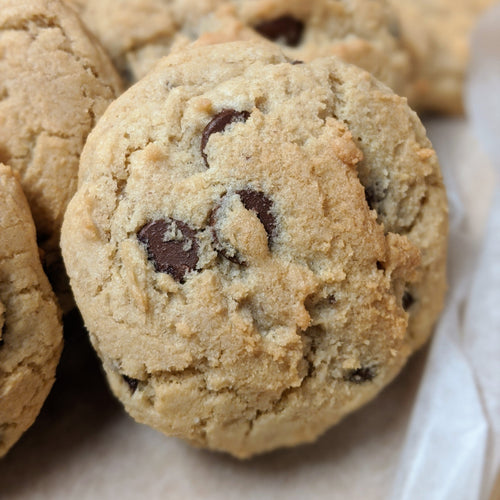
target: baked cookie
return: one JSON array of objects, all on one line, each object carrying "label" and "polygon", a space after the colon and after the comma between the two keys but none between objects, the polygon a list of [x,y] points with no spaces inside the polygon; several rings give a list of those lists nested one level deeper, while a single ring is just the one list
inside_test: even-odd
[{"label": "baked cookie", "polygon": [[452,113],[463,113],[463,87],[469,55],[469,36],[480,14],[488,7],[494,4],[496,0],[389,0],[398,15],[402,42],[413,57],[414,75],[412,83],[407,91],[411,97],[410,104],[419,110]]},{"label": "baked cookie", "polygon": [[156,63],[160,59],[176,47],[182,47],[194,40],[202,33],[206,31],[225,29],[227,38],[236,37],[230,33],[233,20],[226,17],[224,6],[228,0],[63,0],[75,9],[89,28],[103,44],[125,81],[131,84],[143,77]]},{"label": "baked cookie", "polygon": [[132,83],[141,78],[163,56],[203,35],[205,41],[214,42],[242,39],[265,38],[279,43],[286,54],[293,59],[308,61],[318,57],[336,55],[368,70],[399,93],[405,93],[410,71],[409,56],[401,47],[398,37],[397,20],[385,0],[313,0],[306,2],[302,0],[65,0],[76,9],[108,50],[121,73]]},{"label": "baked cookie", "polygon": [[152,72],[113,103],[90,136],[82,155],[78,192],[69,204],[62,230],[62,249],[75,297],[113,390],[136,420],[196,444],[242,456],[312,440],[341,418],[373,397],[397,374],[410,353],[427,338],[442,304],[445,285],[446,199],[436,156],[415,113],[400,98],[366,72],[332,57],[300,64],[284,56],[276,45],[264,42],[235,42],[210,46],[197,46],[164,58]]},{"label": "baked cookie", "polygon": [[79,157],[87,136],[106,107],[121,90],[121,83],[107,56],[85,29],[73,11],[56,0],[0,0],[0,161],[9,164],[18,175],[31,208],[37,229],[39,244],[45,253],[47,270],[52,280],[57,280],[61,272],[59,242],[60,228],[66,206],[76,189]]},{"label": "baked cookie", "polygon": [[62,329],[59,311],[52,291],[41,266],[36,239],[35,228],[27,202],[19,183],[10,168],[0,164],[0,231],[2,242],[0,253],[0,456],[4,455],[34,421],[54,381],[56,367],[62,349]]}]

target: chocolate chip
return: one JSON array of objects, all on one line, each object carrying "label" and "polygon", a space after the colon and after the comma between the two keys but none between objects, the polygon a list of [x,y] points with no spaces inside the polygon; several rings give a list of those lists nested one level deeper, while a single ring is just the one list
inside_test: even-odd
[{"label": "chocolate chip", "polygon": [[137,234],[139,241],[146,245],[149,260],[153,262],[156,271],[170,274],[176,280],[183,284],[185,275],[190,271],[194,270],[198,261],[198,250],[199,246],[196,236],[196,231],[183,222],[177,220],[171,219],[164,220],[160,219],[151,222],[142,227]]},{"label": "chocolate chip", "polygon": [[204,151],[210,137],[213,133],[222,132],[229,124],[237,122],[244,122],[249,118],[250,114],[248,111],[237,111],[233,109],[224,109],[212,118],[212,120],[207,124],[202,133],[201,146],[201,154],[207,168],[209,167],[206,153]]},{"label": "chocolate chip", "polygon": [[397,39],[401,38],[401,28],[399,23],[397,19],[391,19],[388,25],[388,29],[390,34],[395,38]]},{"label": "chocolate chip", "polygon": [[139,380],[134,378],[132,378],[126,375],[122,375],[123,380],[127,383],[130,389],[132,394],[134,394],[138,386]]},{"label": "chocolate chip", "polygon": [[295,61],[291,61],[292,66],[293,65],[297,65],[304,64],[304,61],[298,60],[293,60]]},{"label": "chocolate chip", "polygon": [[131,68],[129,67],[125,67],[121,69],[120,74],[122,78],[122,80],[126,83],[126,87],[132,85],[136,78]]},{"label": "chocolate chip", "polygon": [[354,383],[359,384],[363,383],[367,381],[371,381],[375,376],[376,374],[373,368],[369,367],[362,367],[357,369],[351,370],[344,376],[344,380]]},{"label": "chocolate chip", "polygon": [[376,182],[369,186],[365,187],[365,197],[368,205],[372,210],[377,208],[377,204],[384,200],[387,194],[387,189],[383,187],[380,183]]},{"label": "chocolate chip", "polygon": [[382,262],[378,261],[376,263],[377,269],[382,270],[384,270],[384,266]]},{"label": "chocolate chip", "polygon": [[412,294],[411,294],[407,291],[405,291],[402,298],[402,306],[405,311],[406,311],[414,304],[415,300]]},{"label": "chocolate chip", "polygon": [[292,47],[296,47],[300,42],[304,28],[304,23],[289,15],[285,15],[275,19],[264,21],[254,26],[254,29],[263,36],[271,41],[280,42]]},{"label": "chocolate chip", "polygon": [[237,192],[243,204],[247,210],[254,211],[267,232],[269,246],[271,245],[276,226],[276,221],[272,211],[273,203],[264,193],[250,189],[244,189]]},{"label": "chocolate chip", "polygon": [[[262,192],[247,188],[236,192],[240,199],[243,205],[247,210],[255,212],[259,220],[262,224],[268,236],[268,246],[270,247],[275,233],[276,225],[276,221],[272,212],[273,202]],[[214,246],[218,253],[230,261],[237,264],[245,265],[244,261],[234,248],[232,253],[229,248],[221,242],[217,233],[216,226],[222,204],[222,202],[212,210],[209,219],[209,223],[212,228]]]}]

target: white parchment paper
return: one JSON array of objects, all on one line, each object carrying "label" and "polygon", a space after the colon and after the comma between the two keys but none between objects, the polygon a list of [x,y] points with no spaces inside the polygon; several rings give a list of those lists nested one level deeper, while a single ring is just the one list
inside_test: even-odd
[{"label": "white parchment paper", "polygon": [[220,454],[196,450],[175,439],[169,439],[148,428],[134,423],[109,393],[78,320],[68,321],[66,346],[58,380],[38,420],[0,464],[0,499],[229,499],[252,499],[475,500],[500,499],[500,491],[491,493],[500,462],[500,194],[495,167],[500,168],[500,6],[486,14],[474,36],[473,57],[467,91],[468,118],[427,119],[426,126],[440,159],[450,198],[449,296],[431,345],[415,355],[399,377],[377,399],[336,426],[314,444],[275,452],[242,463]]},{"label": "white parchment paper", "polygon": [[[451,208],[450,260],[449,271],[451,286],[446,309],[438,326],[425,372],[415,404],[392,496],[396,500],[425,498],[460,499],[481,499],[490,496],[500,463],[500,193],[496,177],[500,162],[500,5],[483,15],[473,35],[472,56],[466,90],[467,113],[474,133],[497,170],[485,167],[484,158],[476,155],[468,140],[453,146],[455,153],[463,155],[462,159],[443,150],[440,156],[448,186]],[[493,196],[485,238],[481,235],[486,217],[485,210]],[[432,125],[429,134],[438,133]]]}]

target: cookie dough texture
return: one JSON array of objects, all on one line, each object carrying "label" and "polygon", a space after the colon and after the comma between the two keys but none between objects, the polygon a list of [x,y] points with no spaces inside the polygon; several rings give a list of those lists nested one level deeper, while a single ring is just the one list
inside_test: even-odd
[{"label": "cookie dough texture", "polygon": [[108,50],[121,73],[133,84],[155,65],[159,58],[201,36],[208,43],[240,39],[267,38],[278,43],[290,58],[307,61],[324,56],[336,55],[369,71],[399,93],[405,93],[410,73],[410,62],[408,54],[402,47],[397,36],[397,18],[384,0],[276,0],[65,0],[79,12],[83,19]]},{"label": "cookie dough texture", "polygon": [[418,119],[403,100],[364,71],[333,58],[318,59],[308,64],[294,64],[275,46],[267,43],[238,42],[194,48],[168,56],[146,77],[113,103],[90,136],[82,156],[78,191],[69,206],[62,230],[63,253],[76,299],[113,390],[135,419],[200,446],[226,451],[241,457],[314,439],[342,417],[369,400],[398,373],[410,353],[427,338],[443,302],[447,214],[445,194],[436,156]]},{"label": "cookie dough texture", "polygon": [[411,97],[411,104],[420,110],[450,113],[463,113],[463,88],[469,55],[469,38],[480,14],[490,6],[494,4],[496,0],[388,0],[399,18],[401,41],[411,55],[415,72],[408,91]]},{"label": "cookie dough texture", "polygon": [[109,103],[120,92],[121,83],[108,57],[89,34],[73,11],[56,0],[0,0],[0,161],[7,162],[18,175],[31,208],[37,229],[39,242],[46,255],[49,274],[54,264],[58,271],[60,227],[67,204],[76,190],[79,157],[88,134]]},{"label": "cookie dough texture", "polygon": [[33,220],[25,197],[17,179],[10,168],[0,164],[0,231],[2,242],[0,253],[0,456],[4,455],[34,421],[54,381],[55,372],[62,346],[62,329],[59,312],[51,289],[40,262]]}]

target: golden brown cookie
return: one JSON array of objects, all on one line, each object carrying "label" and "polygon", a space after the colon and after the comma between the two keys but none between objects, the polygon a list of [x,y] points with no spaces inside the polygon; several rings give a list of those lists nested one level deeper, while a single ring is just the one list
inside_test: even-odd
[{"label": "golden brown cookie", "polygon": [[241,457],[314,439],[332,424],[376,395],[398,372],[411,352],[428,337],[442,303],[445,285],[446,199],[436,156],[415,113],[401,99],[363,70],[332,57],[299,64],[284,56],[276,45],[262,42],[236,42],[191,48],[171,55],[112,104],[88,140],[82,157],[79,188],[68,209],[62,231],[63,253],[76,299],[114,391],[135,419],[201,446],[227,451]]},{"label": "golden brown cookie", "polygon": [[0,232],[2,243],[0,254],[0,456],[4,455],[34,421],[54,382],[56,368],[62,348],[62,329],[59,310],[53,293],[41,266],[36,239],[35,228],[27,202],[17,179],[10,168],[0,164]]},{"label": "golden brown cookie", "polygon": [[410,79],[411,83],[407,91],[410,97],[410,104],[420,111],[427,111],[451,113],[463,113],[463,86],[466,73],[469,54],[469,36],[480,14],[488,7],[494,4],[496,0],[389,0],[398,17],[402,42],[413,58],[413,75]]},{"label": "golden brown cookie", "polygon": [[0,0],[0,161],[9,164],[18,175],[31,208],[37,229],[39,243],[46,255],[46,265],[51,279],[58,281],[60,269],[59,234],[65,209],[76,188],[79,157],[87,136],[104,110],[121,89],[120,81],[107,56],[85,29],[73,11],[56,0]]},{"label": "golden brown cookie", "polygon": [[241,39],[269,39],[279,44],[287,56],[293,59],[308,61],[318,57],[336,55],[347,61],[365,68],[399,93],[405,93],[410,70],[410,61],[406,50],[402,49],[398,37],[394,35],[397,20],[385,0],[277,0],[65,0],[80,13],[83,19],[108,50],[124,77],[133,83],[142,77],[160,58],[202,36],[205,42],[213,43]]}]

